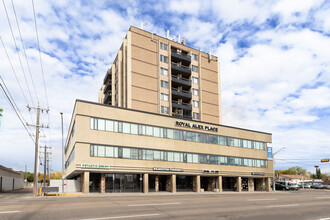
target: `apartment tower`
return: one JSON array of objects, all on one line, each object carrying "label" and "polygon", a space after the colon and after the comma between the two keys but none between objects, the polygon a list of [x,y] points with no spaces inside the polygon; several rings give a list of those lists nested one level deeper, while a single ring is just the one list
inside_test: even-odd
[{"label": "apartment tower", "polygon": [[99,93],[99,103],[115,106],[162,114],[185,119],[190,119],[221,124],[220,76],[218,58],[212,55],[190,47],[186,46],[184,38],[170,39],[168,31],[166,39],[157,35],[134,27],[130,27],[125,38],[111,67],[107,72],[103,82],[103,85]]}]

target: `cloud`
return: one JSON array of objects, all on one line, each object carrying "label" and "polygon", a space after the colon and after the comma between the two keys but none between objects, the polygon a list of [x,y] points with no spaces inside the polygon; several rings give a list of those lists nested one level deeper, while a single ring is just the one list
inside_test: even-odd
[{"label": "cloud", "polygon": [[[44,70],[50,110],[50,122],[47,116],[43,116],[43,123],[50,123],[51,133],[44,131],[46,135],[52,137],[53,153],[53,170],[61,170],[61,126],[59,112],[64,112],[64,124],[65,136],[69,125],[75,98],[95,101],[105,73],[115,56],[130,25],[140,26],[141,22],[147,22],[146,30],[164,36],[168,28],[172,35],[186,37],[188,45],[206,51],[210,51],[219,57],[221,74],[223,118],[224,124],[270,132],[273,133],[273,146],[287,146],[287,150],[278,156],[296,159],[324,157],[330,139],[327,134],[330,130],[328,124],[329,119],[330,83],[329,50],[325,49],[330,43],[330,23],[329,16],[330,4],[326,1],[243,1],[239,0],[229,1],[134,1],[42,1],[35,5]],[[2,95],[0,102],[0,107],[4,108],[4,116],[1,120],[0,137],[7,150],[0,150],[0,160],[4,165],[21,169],[23,163],[33,168],[33,145],[14,113]],[[35,33],[32,6],[30,1],[23,1],[19,4],[15,3],[16,10],[41,106],[47,107],[43,86]],[[6,55],[0,45],[0,63],[1,75],[4,79],[23,115],[30,124],[35,122],[35,113],[27,111],[26,102],[8,63]],[[29,78],[25,81],[4,11],[0,16],[0,32],[21,83],[24,94],[29,98],[26,84],[33,85]],[[16,25],[10,1],[6,0],[7,8],[19,48],[22,53]],[[291,165],[297,165],[297,161],[286,160],[276,163],[284,169]],[[300,162],[301,166],[312,169],[314,161],[306,163]],[[48,137],[42,142],[50,144]],[[12,161],[20,161],[20,165]]]}]

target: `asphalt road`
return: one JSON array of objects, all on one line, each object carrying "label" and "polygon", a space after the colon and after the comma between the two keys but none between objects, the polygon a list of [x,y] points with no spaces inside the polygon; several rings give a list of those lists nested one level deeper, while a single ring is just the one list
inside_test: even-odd
[{"label": "asphalt road", "polygon": [[13,193],[0,193],[0,219],[22,219],[26,220],[31,219],[93,219],[97,220],[114,219],[138,219],[201,219],[205,220],[214,219],[284,219],[297,219],[301,220],[306,219],[326,219],[330,220],[330,190],[302,190],[295,192],[290,191],[272,192],[258,192],[250,193],[246,192],[240,193],[233,192],[215,193],[177,193],[173,194],[167,193],[162,193],[145,195],[141,194],[126,194],[114,195],[108,194],[104,195],[98,194],[93,194],[78,196],[39,197],[35,198],[31,196],[31,191],[25,190]]}]

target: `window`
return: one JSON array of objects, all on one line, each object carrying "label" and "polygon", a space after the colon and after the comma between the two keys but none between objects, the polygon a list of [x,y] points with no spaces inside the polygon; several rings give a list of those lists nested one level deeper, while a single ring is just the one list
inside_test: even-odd
[{"label": "window", "polygon": [[114,127],[113,123],[114,125],[113,121],[109,120],[106,120],[106,131],[113,131],[113,125]]},{"label": "window", "polygon": [[168,63],[168,57],[163,55],[160,55],[160,61],[166,63]]},{"label": "window", "polygon": [[199,107],[199,102],[194,100],[193,101],[193,106],[195,107]]},{"label": "window", "polygon": [[192,81],[194,84],[198,84],[198,78],[196,77],[192,77]]},{"label": "window", "polygon": [[194,112],[193,115],[193,119],[200,119],[199,113]]},{"label": "window", "polygon": [[131,124],[131,134],[138,134],[138,125],[136,124]]},{"label": "window", "polygon": [[194,72],[198,72],[198,67],[194,65],[192,65],[192,69]]},{"label": "window", "polygon": [[169,108],[164,106],[161,106],[161,113],[165,114],[169,114]]},{"label": "window", "polygon": [[168,95],[163,93],[161,93],[161,100],[168,101]]},{"label": "window", "polygon": [[168,44],[167,44],[160,42],[160,48],[163,50],[168,50]]},{"label": "window", "polygon": [[161,80],[161,87],[166,88],[168,88],[168,82],[166,81]]},{"label": "window", "polygon": [[199,94],[199,93],[198,89],[193,89],[193,95],[194,95],[198,96]]},{"label": "window", "polygon": [[197,54],[192,53],[192,57],[191,55],[192,59],[192,60],[196,60],[197,62],[198,59]]},{"label": "window", "polygon": [[164,68],[160,68],[160,71],[162,75],[166,75],[167,77],[168,73],[168,69]]},{"label": "window", "polygon": [[131,131],[130,130],[130,123],[125,123],[124,121],[123,126],[123,133],[128,133],[128,135]]}]

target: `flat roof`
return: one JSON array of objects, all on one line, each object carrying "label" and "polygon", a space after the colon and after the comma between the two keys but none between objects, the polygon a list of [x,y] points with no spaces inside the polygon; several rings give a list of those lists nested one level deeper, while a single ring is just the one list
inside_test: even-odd
[{"label": "flat roof", "polygon": [[[114,106],[100,103],[88,101],[86,100],[76,99],[75,106],[72,113],[72,116],[77,102],[81,102],[86,103],[98,105],[111,108],[121,109],[135,112],[139,112],[152,115],[156,115],[162,117],[166,117],[168,118],[181,120],[188,121],[196,123],[197,122],[206,124],[210,125],[223,127],[237,129],[246,131],[255,132],[263,134],[272,135],[271,133],[270,133],[259,131],[248,129],[231,126],[219,124],[212,123],[208,122],[200,121],[189,119],[177,118],[169,115],[165,115],[156,113],[139,110]],[[71,123],[70,124],[71,126]]]},{"label": "flat roof", "polygon": [[[142,29],[135,26],[133,26],[131,25],[129,29],[130,32],[131,30],[131,28],[135,28],[139,30],[143,31],[150,34],[153,34],[163,39],[169,40],[170,41],[184,46],[192,49],[197,50],[205,54],[209,54],[205,52],[200,49],[194,48],[185,44],[182,44],[169,38],[163,37],[155,33],[150,32]],[[218,61],[219,60],[217,56],[211,54],[211,56],[215,57],[216,59],[217,57],[217,63]]]}]

